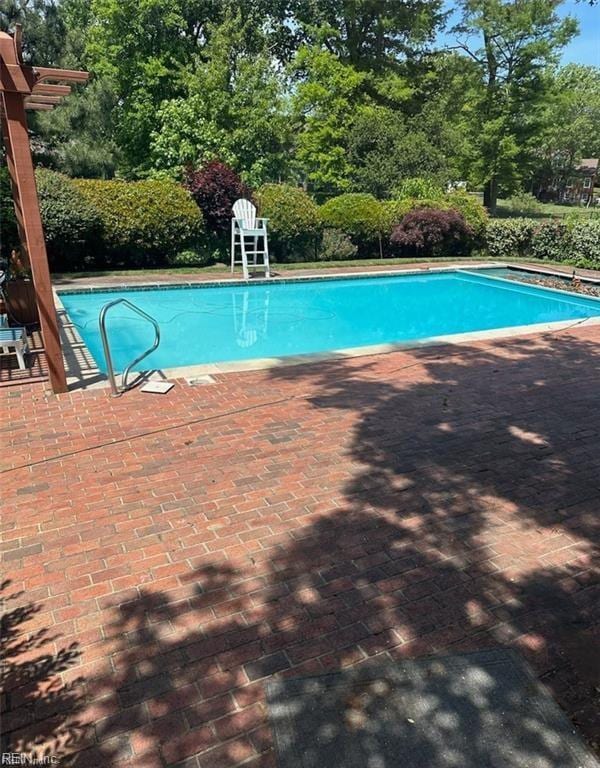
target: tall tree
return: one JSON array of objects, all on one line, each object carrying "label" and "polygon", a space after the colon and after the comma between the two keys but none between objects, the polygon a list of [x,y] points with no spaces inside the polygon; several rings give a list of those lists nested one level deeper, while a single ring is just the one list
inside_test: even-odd
[{"label": "tall tree", "polygon": [[150,141],[150,160],[153,169],[178,175],[186,164],[197,166],[216,158],[227,162],[240,172],[246,182],[255,185],[280,178],[285,173],[288,124],[283,95],[283,81],[270,60],[266,37],[261,51],[255,38],[249,47],[248,24],[238,12],[230,14],[220,25],[210,29],[210,38],[185,82],[185,96],[163,101],[158,109]]},{"label": "tall tree", "polygon": [[443,17],[441,0],[341,0],[289,0],[290,13],[306,42],[322,46],[342,62],[349,64],[358,70],[381,71],[390,68],[419,51],[422,46],[431,42]]},{"label": "tall tree", "polygon": [[331,53],[314,46],[305,46],[300,49],[294,63],[297,72],[301,72],[301,81],[296,88],[292,101],[293,105],[295,142],[294,161],[295,170],[304,184],[310,183],[314,191],[319,195],[335,194],[349,189],[353,167],[347,153],[348,138],[358,105],[364,101],[364,83],[368,76],[349,65],[343,63]]},{"label": "tall tree", "polygon": [[600,67],[569,64],[559,70],[552,81],[546,105],[545,122],[545,130],[540,134],[539,153],[539,164],[532,178],[535,192],[551,189],[559,195],[582,157],[600,157],[600,133],[597,128],[600,124]]},{"label": "tall tree", "polygon": [[453,30],[459,37],[459,47],[478,65],[480,76],[479,91],[473,94],[473,118],[469,123],[475,149],[473,171],[474,180],[484,184],[484,204],[494,213],[500,185],[509,191],[514,188],[524,171],[528,171],[534,155],[534,146],[542,121],[543,104],[548,87],[547,68],[555,64],[562,49],[577,32],[577,24],[571,17],[561,19],[556,11],[562,0],[462,0],[463,21]]}]

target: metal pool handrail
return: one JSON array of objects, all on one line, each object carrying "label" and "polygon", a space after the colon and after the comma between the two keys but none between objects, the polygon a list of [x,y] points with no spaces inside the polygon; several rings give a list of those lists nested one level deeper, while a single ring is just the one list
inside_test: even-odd
[{"label": "metal pool handrail", "polygon": [[[160,328],[156,320],[150,315],[125,298],[119,298],[107,303],[102,308],[99,315],[99,323],[100,331],[107,367],[107,372],[111,387],[112,397],[117,397],[134,386],[135,382],[131,384],[127,385],[127,379],[132,368],[153,352],[160,345]],[[109,309],[121,303],[124,304],[143,318],[147,320],[153,325],[155,333],[155,338],[152,346],[137,357],[125,368],[122,374],[120,387],[117,385],[112,358],[106,328],[106,316]]]}]

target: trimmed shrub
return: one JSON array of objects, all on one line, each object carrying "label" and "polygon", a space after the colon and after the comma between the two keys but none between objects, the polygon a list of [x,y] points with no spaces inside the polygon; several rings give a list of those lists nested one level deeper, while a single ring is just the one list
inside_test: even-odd
[{"label": "trimmed shrub", "polygon": [[565,250],[568,246],[568,228],[564,223],[552,220],[546,220],[532,225],[530,239],[526,247],[525,256],[540,259],[546,259],[554,261],[560,261],[565,258]]},{"label": "trimmed shrub", "polygon": [[318,255],[318,260],[327,261],[345,260],[354,258],[358,251],[357,246],[353,244],[349,236],[340,230],[336,229],[328,229],[324,231]]},{"label": "trimmed shrub", "polygon": [[269,249],[275,261],[299,261],[314,258],[316,239],[321,230],[321,219],[318,206],[302,188],[284,184],[264,184],[256,193],[260,216],[268,219]]},{"label": "trimmed shrub", "polygon": [[115,180],[77,180],[73,182],[88,203],[94,206],[102,223],[103,250],[110,266],[145,267],[165,264],[178,253],[197,244],[202,231],[202,214],[188,192],[176,182],[165,179],[130,182]]},{"label": "trimmed shrub", "polygon": [[203,215],[206,228],[209,233],[219,235],[228,233],[231,225],[233,203],[240,198],[251,199],[252,193],[248,186],[243,183],[239,175],[227,164],[215,160],[208,163],[199,170],[188,169],[185,175],[184,184],[201,210]]},{"label": "trimmed shrub", "polygon": [[575,267],[600,269],[600,221],[594,220],[592,221],[579,221],[567,224],[568,234],[568,248],[571,253],[567,253]]},{"label": "trimmed shrub", "polygon": [[485,245],[489,256],[494,259],[504,260],[516,257],[524,257],[529,254],[530,244],[535,222],[528,219],[518,219],[493,219],[488,222],[485,234]]},{"label": "trimmed shrub", "polygon": [[486,229],[485,243],[488,255],[498,260],[509,260],[516,257],[544,259],[560,262],[584,268],[600,268],[600,222],[583,220],[564,222],[552,220],[537,221],[529,219],[518,219],[495,219],[490,221]]},{"label": "trimmed shrub", "polygon": [[375,241],[381,231],[382,221],[382,205],[372,194],[362,193],[346,193],[328,200],[320,208],[322,219],[325,226],[337,229],[347,234],[356,241]]},{"label": "trimmed shrub", "polygon": [[81,193],[71,179],[64,175],[47,169],[40,168],[36,169],[36,182],[50,267],[52,271],[70,270],[75,271],[82,270],[94,264],[94,256],[102,229],[100,217],[94,206]]},{"label": "trimmed shrub", "polygon": [[462,214],[453,209],[415,208],[405,215],[400,224],[395,227],[391,237],[392,244],[400,247],[401,251],[407,255],[431,256],[452,255],[463,252],[470,247],[470,242],[474,235],[473,231],[467,224]]},{"label": "trimmed shrub", "polygon": [[389,212],[386,205],[370,194],[364,193],[346,193],[325,202],[320,209],[323,222],[325,227],[339,230],[349,236],[352,242],[358,249],[358,258],[371,257],[375,255],[383,255],[383,236],[388,234],[389,220]]}]

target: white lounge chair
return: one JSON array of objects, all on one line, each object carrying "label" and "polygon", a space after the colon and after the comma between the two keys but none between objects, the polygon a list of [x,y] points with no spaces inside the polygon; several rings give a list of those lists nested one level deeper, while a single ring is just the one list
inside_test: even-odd
[{"label": "white lounge chair", "polygon": [[0,330],[0,354],[15,354],[17,358],[20,370],[26,370],[25,355],[29,353],[26,331],[24,327],[13,327],[15,328],[2,327]]},{"label": "white lounge chair", "polygon": [[[241,264],[243,272],[244,279],[249,279],[249,267],[256,268],[264,268],[265,277],[270,277],[267,226],[268,219],[256,217],[256,208],[249,200],[239,199],[233,204],[233,215],[231,229],[231,272],[233,273],[236,265]],[[236,258],[236,251],[239,246],[239,258]],[[263,257],[260,262],[257,257]],[[250,237],[251,243],[247,243]],[[258,242],[262,239],[262,243]]]}]

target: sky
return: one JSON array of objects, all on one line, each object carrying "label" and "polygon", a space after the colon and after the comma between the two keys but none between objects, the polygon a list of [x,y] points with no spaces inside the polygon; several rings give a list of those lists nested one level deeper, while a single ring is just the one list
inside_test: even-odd
[{"label": "sky", "polygon": [[[578,20],[580,29],[579,34],[564,50],[562,57],[562,64],[573,63],[586,64],[600,66],[600,3],[592,7],[586,2],[577,2],[573,0],[566,0],[560,8],[559,12],[561,16],[571,15]],[[440,42],[450,45],[453,43],[453,37],[445,32],[440,38]],[[454,3],[446,1],[446,7],[449,11],[454,7]],[[452,26],[453,20],[451,16],[448,26]]]}]

